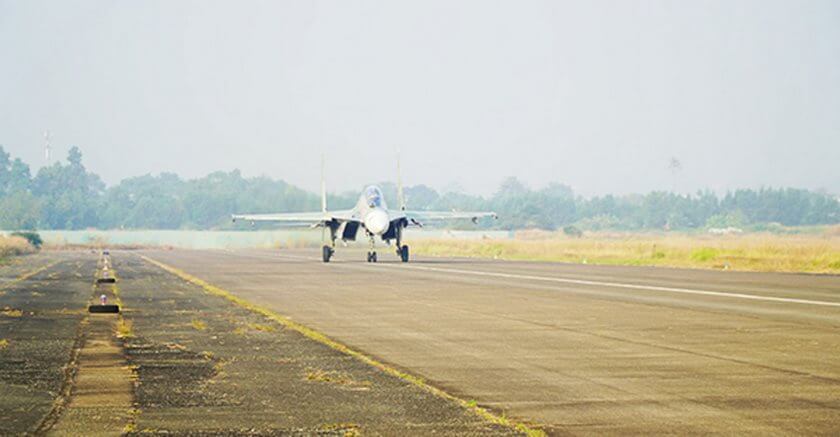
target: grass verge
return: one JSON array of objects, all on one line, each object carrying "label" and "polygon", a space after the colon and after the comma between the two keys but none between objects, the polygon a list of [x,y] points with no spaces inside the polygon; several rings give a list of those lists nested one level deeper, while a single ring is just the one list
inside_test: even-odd
[{"label": "grass verge", "polygon": [[840,237],[833,235],[784,235],[754,234],[733,236],[620,234],[590,235],[580,238],[571,238],[549,233],[536,239],[518,238],[507,240],[463,240],[441,239],[419,240],[412,243],[412,253],[435,256],[456,256],[513,260],[565,262],[589,264],[651,266],[778,272],[840,273]]},{"label": "grass verge", "polygon": [[200,287],[210,294],[224,298],[239,306],[279,324],[287,329],[293,330],[312,340],[316,341],[342,353],[353,357],[390,375],[412,384],[437,396],[454,402],[465,409],[492,423],[511,428],[530,436],[545,436],[545,431],[494,413],[474,403],[456,397],[427,383],[423,379],[390,366],[332,339],[324,334],[293,321],[288,318],[254,304],[212,284],[183,271],[148,257],[141,255],[142,259],[188,282]]}]

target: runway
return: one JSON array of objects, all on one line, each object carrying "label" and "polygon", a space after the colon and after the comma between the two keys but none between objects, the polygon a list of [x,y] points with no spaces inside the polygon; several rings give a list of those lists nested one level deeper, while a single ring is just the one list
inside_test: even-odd
[{"label": "runway", "polygon": [[840,276],[774,274],[431,258],[400,264],[394,255],[382,252],[379,264],[364,263],[364,252],[340,250],[330,264],[321,263],[318,250],[147,251],[143,253],[319,331],[356,349],[405,370],[454,395],[543,427],[550,432],[580,434],[626,433],[833,434],[840,428]]}]

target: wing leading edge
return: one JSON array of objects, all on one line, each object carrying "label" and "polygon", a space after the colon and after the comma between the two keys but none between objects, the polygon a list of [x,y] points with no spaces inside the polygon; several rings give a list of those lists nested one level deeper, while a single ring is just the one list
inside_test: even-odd
[{"label": "wing leading edge", "polygon": [[236,214],[231,216],[234,222],[238,220],[252,222],[273,222],[288,223],[311,224],[316,224],[333,221],[339,222],[354,221],[359,221],[353,215],[353,210],[344,210],[340,211],[316,212],[290,213],[252,214]]},{"label": "wing leading edge", "polygon": [[480,218],[491,217],[497,220],[498,216],[495,212],[460,211],[416,211],[407,210],[405,211],[401,211],[406,218],[415,223],[426,221],[432,221],[458,219],[469,219],[475,222]]}]

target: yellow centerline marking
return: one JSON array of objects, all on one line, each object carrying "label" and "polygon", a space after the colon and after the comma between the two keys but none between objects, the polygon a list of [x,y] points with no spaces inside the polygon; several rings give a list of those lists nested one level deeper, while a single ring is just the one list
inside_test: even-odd
[{"label": "yellow centerline marking", "polygon": [[188,282],[203,288],[207,293],[221,297],[239,306],[269,319],[310,339],[318,342],[340,352],[351,356],[390,375],[412,384],[446,400],[452,401],[467,410],[492,423],[511,428],[531,436],[545,436],[544,431],[496,414],[471,402],[459,398],[429,384],[419,377],[397,369],[347,346],[318,331],[293,321],[286,317],[234,295],[230,292],[207,282],[190,274],[141,254],[142,259]]}]

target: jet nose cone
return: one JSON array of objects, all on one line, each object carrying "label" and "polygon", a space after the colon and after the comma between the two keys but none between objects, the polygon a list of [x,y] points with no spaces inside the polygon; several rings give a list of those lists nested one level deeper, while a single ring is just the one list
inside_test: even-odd
[{"label": "jet nose cone", "polygon": [[365,228],[370,232],[377,235],[381,235],[385,233],[389,226],[389,218],[386,212],[378,209],[369,212],[364,221]]}]

